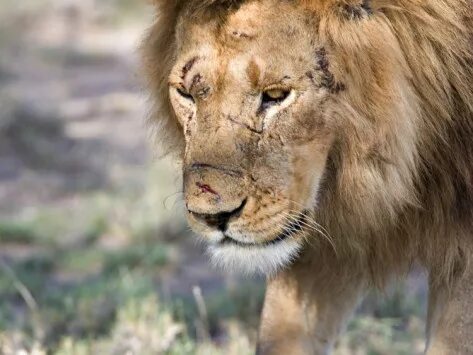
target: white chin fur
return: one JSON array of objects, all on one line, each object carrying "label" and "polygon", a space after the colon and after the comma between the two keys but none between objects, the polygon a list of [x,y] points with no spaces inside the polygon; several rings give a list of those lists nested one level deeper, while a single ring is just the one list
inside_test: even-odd
[{"label": "white chin fur", "polygon": [[288,240],[277,243],[259,247],[255,246],[245,247],[231,244],[219,245],[210,245],[208,249],[212,262],[216,267],[228,271],[237,272],[249,275],[263,275],[270,276],[275,274],[282,268],[291,263],[298,255],[301,245],[293,240]]}]

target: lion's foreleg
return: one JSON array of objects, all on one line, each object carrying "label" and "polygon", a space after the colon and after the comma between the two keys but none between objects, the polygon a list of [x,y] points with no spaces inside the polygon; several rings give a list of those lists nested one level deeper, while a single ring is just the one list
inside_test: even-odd
[{"label": "lion's foreleg", "polygon": [[262,355],[275,354],[329,354],[341,330],[357,304],[366,286],[363,277],[355,276],[356,272],[345,272],[337,266],[299,264],[269,281],[262,317],[258,348],[257,353]]},{"label": "lion's foreleg", "polygon": [[466,273],[452,285],[443,284],[439,285],[431,285],[429,301],[428,334],[427,355],[456,355],[473,354],[473,265],[470,265]]}]

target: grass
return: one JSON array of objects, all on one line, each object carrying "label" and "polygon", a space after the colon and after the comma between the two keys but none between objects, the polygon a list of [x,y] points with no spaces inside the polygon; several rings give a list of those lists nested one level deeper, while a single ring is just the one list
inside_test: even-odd
[{"label": "grass", "polygon": [[[248,283],[242,287],[227,290],[219,288],[210,294],[204,291],[207,318],[203,321],[192,293],[175,296],[164,295],[159,278],[169,270],[180,266],[176,243],[168,242],[173,233],[183,233],[188,238],[182,219],[175,211],[168,197],[176,183],[171,174],[162,174],[170,166],[164,162],[149,171],[148,183],[143,187],[137,187],[127,181],[125,186],[117,185],[110,190],[81,194],[81,198],[69,206],[29,209],[7,220],[0,220],[0,260],[12,273],[6,272],[5,268],[0,269],[0,343],[5,347],[0,353],[8,353],[6,346],[17,351],[24,349],[30,352],[36,349],[53,354],[88,354],[101,353],[122,354],[141,343],[138,353],[195,354],[251,353],[250,337],[254,338],[256,321],[262,301],[262,286]],[[29,307],[18,286],[24,287],[33,298],[34,306]],[[173,215],[172,221],[160,232],[160,226]],[[247,323],[253,326],[253,331],[242,331]],[[209,328],[202,333],[202,325]],[[199,337],[204,333],[208,334],[206,338]]]},{"label": "grass", "polygon": [[[0,310],[0,332],[3,338],[10,341],[19,335],[21,340],[18,347],[31,351],[36,344],[54,354],[87,354],[102,353],[125,354],[129,350],[141,354],[183,354],[208,353],[223,354],[225,346],[218,346],[209,338],[197,340],[198,325],[195,321],[200,317],[194,300],[189,298],[159,302],[153,276],[166,262],[166,248],[157,244],[151,250],[141,246],[116,252],[66,251],[33,256],[11,265],[14,272],[14,279],[5,275],[0,276],[0,296],[2,303]],[[224,332],[227,325],[220,323],[239,316],[243,300],[254,296],[238,293],[228,299],[221,293],[207,299],[209,320],[214,332]],[[34,295],[35,309],[28,309],[14,284],[16,278]],[[60,274],[78,272],[82,277],[61,281]],[[237,340],[243,343],[247,352],[250,348],[249,342],[242,333]],[[244,349],[237,348],[233,354],[242,354]],[[229,346],[237,347],[233,338]],[[241,327],[239,321],[234,327]]]},{"label": "grass", "polygon": [[[133,243],[110,249],[100,247],[100,237],[88,239],[80,246],[50,240],[45,244],[43,237],[32,233],[32,228],[21,224],[13,227],[0,224],[2,230],[8,231],[9,238],[1,242],[8,246],[18,235],[22,246],[48,246],[45,250],[17,260],[8,260],[9,267],[14,271],[14,279],[3,272],[0,276],[0,333],[4,346],[11,346],[14,339],[16,348],[31,351],[36,347],[49,354],[124,354],[129,352],[136,354],[252,354],[259,314],[265,289],[261,283],[248,281],[211,292],[204,291],[203,300],[205,312],[200,311],[195,295],[163,296],[157,276],[173,263],[171,256],[174,246],[158,240],[151,241],[149,235],[138,237]],[[403,299],[398,292],[394,292],[382,302],[374,294],[368,299],[369,307],[351,321],[337,348],[336,354],[420,354],[423,330],[421,299]],[[37,308],[29,310],[14,281],[20,280],[33,296]],[[90,219],[90,226],[83,225],[84,232],[106,233],[108,226]],[[34,223],[43,223],[50,219],[37,217]]]},{"label": "grass", "polygon": [[0,243],[19,243],[26,244],[33,243],[37,237],[34,230],[25,225],[21,223],[14,223],[9,221],[0,222]]}]

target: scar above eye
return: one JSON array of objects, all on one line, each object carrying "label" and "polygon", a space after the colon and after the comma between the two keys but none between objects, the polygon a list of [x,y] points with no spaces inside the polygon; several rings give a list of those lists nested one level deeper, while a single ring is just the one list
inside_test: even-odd
[{"label": "scar above eye", "polygon": [[181,78],[184,79],[185,79],[186,76],[195,64],[199,58],[196,56],[192,58],[183,66],[182,71]]},{"label": "scar above eye", "polygon": [[231,33],[231,34],[234,38],[249,39],[253,39],[254,37],[254,35],[252,35],[246,32],[238,30],[233,30]]},{"label": "scar above eye", "polygon": [[190,89],[192,90],[195,86],[200,84],[202,80],[202,75],[199,73],[197,73],[192,79],[191,85]]},{"label": "scar above eye", "polygon": [[[335,94],[345,90],[346,88],[345,84],[341,82],[337,82],[333,74],[330,69],[330,65],[327,53],[324,47],[316,49],[316,67],[315,69],[321,73],[321,82],[318,86],[326,88],[332,93]],[[308,76],[310,80],[314,83],[314,77],[312,72],[308,72],[306,75]]]}]

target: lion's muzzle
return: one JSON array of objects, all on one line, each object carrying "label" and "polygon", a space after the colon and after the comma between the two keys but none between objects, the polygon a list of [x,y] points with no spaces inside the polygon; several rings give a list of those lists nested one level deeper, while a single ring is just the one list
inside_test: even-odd
[{"label": "lion's muzzle", "polygon": [[221,231],[225,231],[229,221],[238,218],[245,206],[246,201],[245,190],[245,180],[242,173],[238,170],[216,165],[197,163],[189,165],[185,170],[184,177],[184,186],[186,201],[186,206],[190,214],[198,223],[203,224],[207,227]]}]

